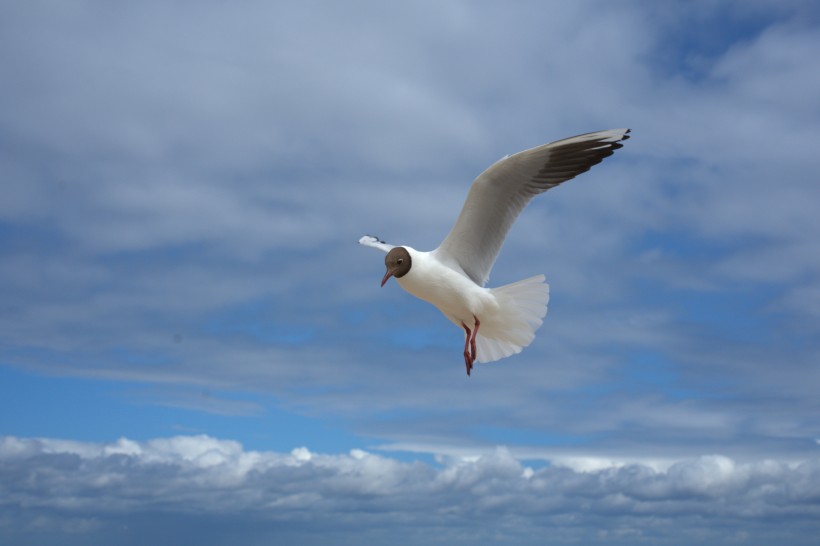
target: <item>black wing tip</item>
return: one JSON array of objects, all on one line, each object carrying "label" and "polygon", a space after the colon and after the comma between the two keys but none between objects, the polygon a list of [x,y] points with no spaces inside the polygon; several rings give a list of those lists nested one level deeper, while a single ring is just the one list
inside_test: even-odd
[{"label": "black wing tip", "polygon": [[627,128],[619,139],[615,141],[610,144],[610,150],[614,152],[614,151],[623,147],[623,142],[631,138],[631,129]]},{"label": "black wing tip", "polygon": [[[606,158],[613,155],[615,151],[623,147],[623,141],[630,138],[631,129],[625,129],[621,135],[617,136],[618,129],[602,131],[596,134],[607,133],[599,137],[563,145],[556,148],[556,157],[551,158],[549,162],[541,168],[533,178],[536,182],[550,184],[550,187],[571,179],[589,170],[594,166],[600,163]],[[586,135],[592,135],[597,133],[589,133]]]},{"label": "black wing tip", "polygon": [[[598,140],[599,143],[606,144],[617,145],[620,147],[619,143],[628,140],[631,136],[631,128],[627,128],[622,130],[623,131],[620,136],[619,136],[613,140],[608,140],[614,138],[611,136]],[[620,130],[614,129],[616,130],[605,131],[611,134]]]},{"label": "black wing tip", "polygon": [[602,148],[609,150],[610,154],[616,150],[623,147],[623,142],[631,138],[631,130],[632,129],[628,128],[623,131],[622,135],[615,140],[602,139],[597,141],[599,144],[603,145]]}]

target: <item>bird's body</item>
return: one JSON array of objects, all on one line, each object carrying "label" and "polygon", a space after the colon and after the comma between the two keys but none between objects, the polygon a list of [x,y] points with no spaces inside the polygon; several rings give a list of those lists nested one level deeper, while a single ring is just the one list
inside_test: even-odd
[{"label": "bird's body", "polygon": [[472,324],[474,315],[483,316],[486,311],[493,311],[498,307],[497,302],[490,289],[478,285],[462,272],[447,266],[435,257],[434,252],[423,252],[404,246],[411,255],[413,266],[407,274],[396,280],[403,289],[415,296],[436,306],[449,319],[460,326],[462,322]]},{"label": "bird's body", "polygon": [[542,275],[497,288],[487,288],[478,285],[462,272],[447,266],[435,256],[435,252],[423,252],[404,246],[412,258],[412,268],[404,275],[396,280],[405,291],[435,306],[454,324],[474,331],[476,318],[480,317],[480,333],[477,337],[477,361],[490,362],[519,352],[533,340],[535,331],[546,314],[549,290]]},{"label": "bird's body", "polygon": [[531,343],[546,314],[550,288],[541,275],[496,288],[485,288],[492,266],[512,223],[531,198],[587,170],[622,146],[620,142],[628,138],[628,128],[580,135],[538,147],[503,158],[484,171],[474,182],[455,226],[437,249],[426,253],[407,246],[394,247],[372,236],[361,237],[359,243],[388,252],[385,260],[387,271],[382,281],[382,287],[391,276],[409,293],[436,306],[448,319],[465,331],[464,357],[468,376],[475,361],[490,362],[519,352]]}]

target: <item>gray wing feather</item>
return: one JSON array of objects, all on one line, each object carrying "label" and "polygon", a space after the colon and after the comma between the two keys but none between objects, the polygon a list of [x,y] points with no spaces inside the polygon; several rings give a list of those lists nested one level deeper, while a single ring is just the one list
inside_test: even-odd
[{"label": "gray wing feather", "polygon": [[471,187],[461,212],[453,228],[435,252],[436,257],[452,268],[462,271],[480,286],[486,284],[491,269],[509,230],[517,217],[533,197],[585,172],[622,147],[621,142],[629,138],[630,129],[615,129],[580,135],[540,146],[505,157],[492,165],[477,177]]}]

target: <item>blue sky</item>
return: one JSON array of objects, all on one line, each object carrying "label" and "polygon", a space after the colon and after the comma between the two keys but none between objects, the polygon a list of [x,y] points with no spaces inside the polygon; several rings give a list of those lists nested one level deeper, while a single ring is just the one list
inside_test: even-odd
[{"label": "blue sky", "polygon": [[[396,544],[570,544],[815,544],[820,528],[820,235],[817,137],[820,132],[820,7],[810,1],[578,2],[102,2],[69,0],[61,2],[0,2],[0,505],[0,542],[34,544],[321,544]],[[519,355],[464,373],[462,333],[431,307],[390,284],[380,289],[383,256],[355,243],[366,232],[394,243],[432,250],[449,230],[474,176],[506,154],[583,132],[628,126],[634,133],[623,149],[587,174],[535,200],[516,223],[490,277],[493,287],[543,272],[551,285],[550,311],[533,344]]]}]

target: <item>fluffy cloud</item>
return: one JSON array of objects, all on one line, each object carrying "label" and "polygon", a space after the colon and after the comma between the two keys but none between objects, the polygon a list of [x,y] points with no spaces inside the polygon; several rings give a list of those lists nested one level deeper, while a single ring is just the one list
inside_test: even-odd
[{"label": "fluffy cloud", "polygon": [[[198,435],[135,442],[124,438],[110,444],[4,437],[0,442],[0,481],[3,485],[2,505],[6,514],[25,515],[20,521],[3,520],[0,532],[10,537],[24,526],[39,526],[41,532],[62,532],[72,525],[74,534],[111,536],[124,521],[138,536],[143,516],[154,514],[177,515],[181,520],[224,521],[239,517],[249,519],[251,527],[269,525],[268,535],[273,538],[282,528],[333,534],[342,543],[352,543],[371,532],[381,537],[408,532],[408,543],[423,542],[439,529],[444,533],[438,542],[462,543],[495,535],[523,543],[563,543],[575,540],[625,541],[640,538],[684,545],[694,538],[724,540],[744,536],[745,543],[762,544],[772,539],[810,543],[797,530],[816,527],[820,512],[820,460],[788,465],[772,461],[739,464],[726,457],[714,455],[676,462],[661,470],[638,464],[609,465],[585,471],[554,464],[535,470],[522,464],[503,448],[473,457],[441,457],[435,465],[402,461],[359,450],[339,455],[318,454],[301,447],[287,453],[247,451],[238,443]],[[124,540],[133,540],[134,535],[120,530]],[[421,534],[407,525],[425,529]]]}]

